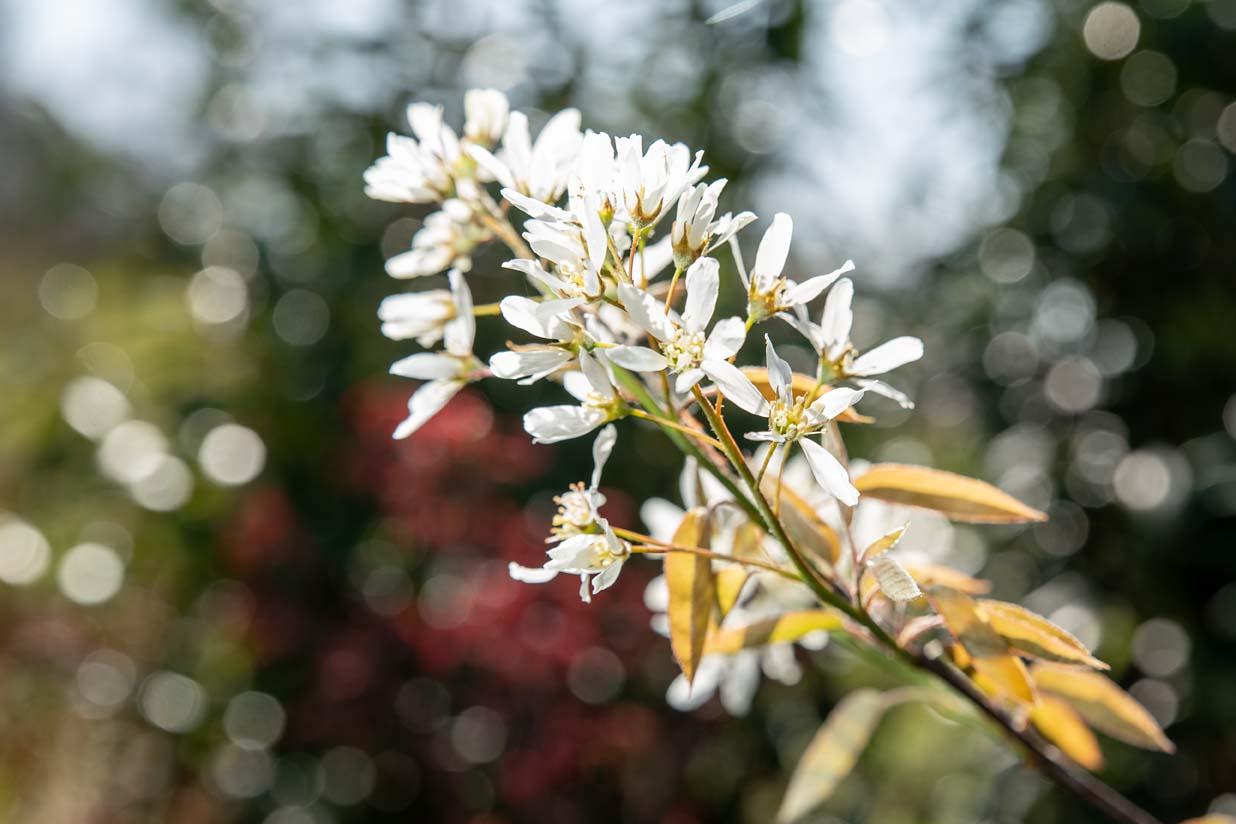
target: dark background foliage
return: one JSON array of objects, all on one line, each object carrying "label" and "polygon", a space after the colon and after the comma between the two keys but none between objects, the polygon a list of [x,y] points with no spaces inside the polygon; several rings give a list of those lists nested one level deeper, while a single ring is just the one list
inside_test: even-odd
[{"label": "dark background foliage", "polygon": [[[10,2],[0,10],[0,324],[0,613],[0,806],[12,821],[473,821],[767,821],[806,738],[844,689],[884,677],[833,646],[803,659],[808,676],[794,688],[766,680],[749,717],[730,720],[715,702],[687,716],[663,705],[674,665],[641,600],[653,564],[632,564],[612,591],[583,606],[569,581],[532,589],[507,579],[505,561],[536,562],[553,494],[587,472],[587,445],[530,446],[516,417],[543,392],[482,384],[406,444],[388,441],[411,387],[384,374],[407,349],[378,336],[374,307],[399,285],[382,274],[382,259],[405,248],[424,211],[366,201],[359,178],[412,99],[439,101],[457,124],[463,88],[498,85],[537,120],[562,105],[579,106],[588,127],[688,141],[729,181],[724,205],[795,216],[794,272],[807,275],[856,259],[860,345],[902,332],[924,337],[929,355],[900,381],[920,404],[912,416],[879,406],[877,426],[853,434],[852,450],[864,458],[934,464],[983,477],[1052,512],[1049,524],[1022,530],[949,530],[937,554],[1078,633],[1166,727],[1179,752],[1151,755],[1108,741],[1106,778],[1167,820],[1236,808],[1236,567],[1229,538],[1236,509],[1236,281],[1236,7],[1231,0],[845,2],[409,2]],[[1020,768],[996,741],[918,710],[898,710],[820,821],[1092,821],[1088,811]],[[606,477],[612,519],[634,525],[645,497],[674,495],[678,462],[655,433],[629,423]],[[496,249],[478,256],[471,283],[481,302],[509,289]],[[115,408],[141,424],[114,438],[101,424]],[[502,330],[482,325],[479,352],[501,344]]]}]

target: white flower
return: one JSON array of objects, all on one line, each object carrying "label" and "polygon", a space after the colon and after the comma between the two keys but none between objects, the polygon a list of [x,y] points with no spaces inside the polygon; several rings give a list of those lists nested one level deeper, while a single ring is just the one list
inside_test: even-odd
[{"label": "white flower", "polygon": [[670,370],[678,375],[676,390],[684,394],[698,383],[710,369],[724,369],[727,360],[738,352],[745,340],[745,329],[741,318],[733,317],[719,321],[709,335],[704,332],[713,315],[719,290],[719,265],[714,258],[700,258],[688,268],[686,275],[686,302],[680,319],[660,304],[649,294],[626,284],[619,286],[618,294],[634,323],[660,342],[661,348]]},{"label": "white flower", "polygon": [[526,583],[545,583],[561,573],[580,575],[580,597],[586,603],[591,602],[591,596],[611,586],[617,579],[623,564],[630,555],[630,544],[617,537],[605,519],[597,517],[596,522],[597,532],[578,534],[564,540],[547,551],[548,559],[542,568],[530,568],[513,563],[509,564],[509,574],[513,579]]},{"label": "white flower", "polygon": [[459,141],[453,130],[442,122],[442,108],[425,103],[415,103],[407,108],[407,118],[416,138],[388,133],[387,146],[388,154],[377,161],[365,172],[366,194],[371,198],[393,202],[426,203],[439,201],[451,196],[454,189],[453,175],[460,155]]},{"label": "white flower", "polygon": [[602,327],[594,323],[591,327],[597,334],[589,333],[579,320],[571,316],[571,311],[585,302],[579,298],[538,302],[521,296],[507,296],[500,304],[502,315],[512,325],[549,342],[529,345],[512,345],[512,349],[492,355],[489,366],[495,377],[518,380],[521,385],[530,385],[572,364],[580,351],[589,351],[606,362],[636,371],[658,371],[665,368],[666,363],[663,357],[647,347],[613,343],[597,339]]},{"label": "white flower", "polygon": [[703,152],[697,152],[693,162],[688,147],[681,143],[670,145],[658,139],[644,153],[640,134],[615,139],[616,150],[614,190],[615,198],[638,228],[654,225],[670,205],[675,202],[686,187],[695,183],[707,173],[708,167],[700,165]]},{"label": "white flower", "polygon": [[467,153],[503,187],[545,204],[551,204],[559,199],[565,188],[574,165],[583,139],[580,129],[580,112],[575,109],[565,109],[554,115],[545,125],[534,143],[531,139],[526,115],[520,112],[510,113],[502,139],[502,147],[496,154],[475,143],[466,146]]},{"label": "white flower", "polygon": [[794,395],[790,365],[777,355],[770,339],[766,337],[766,358],[769,381],[774,393],[773,402],[767,402],[759,391],[740,370],[728,364],[729,369],[714,375],[715,368],[706,370],[726,397],[750,413],[767,415],[768,427],[765,431],[748,433],[744,436],[751,440],[779,443],[799,443],[817,482],[836,498],[851,506],[858,502],[858,491],[850,481],[847,470],[828,450],[810,438],[861,398],[865,389],[835,388],[816,397],[812,394]]},{"label": "white flower", "polygon": [[833,272],[811,278],[801,283],[796,283],[782,275],[789,251],[793,230],[792,220],[788,214],[778,212],[762,238],[749,277],[743,277],[748,290],[748,323],[755,323],[798,305],[809,303],[843,274],[854,269],[851,260]]},{"label": "white flower", "polygon": [[676,265],[685,268],[702,255],[706,254],[727,241],[738,231],[756,218],[752,212],[743,212],[736,216],[724,215],[721,219],[714,221],[720,194],[727,181],[720,179],[709,185],[699,184],[684,191],[678,202],[677,215],[671,229],[672,249]]},{"label": "white flower", "polygon": [[594,196],[580,189],[573,193],[570,211],[558,209],[553,210],[560,216],[527,220],[524,235],[534,253],[551,263],[553,271],[547,271],[537,261],[521,259],[507,261],[503,266],[523,273],[532,281],[555,297],[564,298],[583,297],[590,301],[599,299],[603,295],[602,272],[608,252],[605,228],[600,218]]},{"label": "white flower", "polygon": [[559,506],[552,520],[551,536],[546,543],[560,542],[580,534],[597,533],[601,519],[598,511],[606,499],[598,490],[601,475],[616,442],[617,437],[616,428],[611,424],[601,430],[594,442],[592,451],[594,466],[589,485],[585,486],[581,483],[574,484],[565,492],[555,497],[554,502]]},{"label": "white flower", "polygon": [[396,429],[393,436],[401,440],[412,434],[446,405],[462,387],[474,379],[479,365],[472,351],[475,333],[475,319],[473,315],[471,294],[460,272],[453,270],[449,273],[452,294],[456,295],[456,316],[444,326],[445,352],[415,354],[394,363],[390,369],[391,374],[426,381],[411,397],[408,404],[409,415]]},{"label": "white flower", "polygon": [[378,310],[378,317],[382,321],[381,330],[383,335],[393,340],[415,339],[420,346],[429,347],[442,339],[447,325],[458,316],[461,300],[467,300],[461,293],[468,288],[463,278],[454,278],[451,289],[438,289],[389,296],[383,299]]},{"label": "white flower", "polygon": [[552,443],[581,436],[610,421],[618,419],[626,414],[626,405],[615,390],[605,367],[592,355],[586,351],[579,351],[578,358],[581,371],[568,373],[563,382],[566,389],[582,403],[578,405],[562,405],[534,408],[523,417],[523,426],[536,443]]},{"label": "white flower", "polygon": [[509,102],[505,94],[495,89],[473,89],[466,92],[464,97],[465,117],[464,133],[466,138],[476,144],[487,146],[494,144],[502,135],[506,127],[510,109]]},{"label": "white flower", "polygon": [[457,198],[444,202],[442,210],[426,216],[423,226],[413,237],[411,250],[390,258],[385,264],[386,272],[394,278],[405,279],[435,274],[449,268],[466,271],[471,268],[471,251],[480,243],[488,239],[490,235],[474,222],[471,208]]},{"label": "white flower", "polygon": [[908,336],[894,338],[860,355],[850,340],[853,317],[851,306],[854,289],[851,279],[843,278],[829,291],[819,325],[808,322],[805,307],[797,307],[795,317],[786,316],[786,320],[805,336],[816,351],[830,378],[853,378],[860,387],[894,400],[905,408],[914,406],[904,394],[882,382],[868,379],[919,359],[923,356],[923,344],[920,339]]}]

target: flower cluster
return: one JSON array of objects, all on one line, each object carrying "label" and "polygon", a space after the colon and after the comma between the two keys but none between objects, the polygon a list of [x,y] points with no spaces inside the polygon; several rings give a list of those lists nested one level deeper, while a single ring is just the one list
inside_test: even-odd
[{"label": "flower cluster", "polygon": [[[1141,746],[1170,750],[1171,744],[1144,710],[1096,671],[1107,667],[1067,631],[1015,604],[976,597],[986,584],[946,568],[912,563],[900,543],[910,524],[899,514],[864,544],[855,540],[872,500],[934,511],[952,520],[1010,524],[1042,520],[1046,516],[982,481],[924,467],[851,462],[838,424],[868,421],[854,407],[870,394],[913,405],[881,376],[923,356],[922,341],[902,335],[862,352],[852,342],[853,263],[797,281],[787,274],[794,223],[784,212],[774,215],[747,270],[736,235],[757,218],[749,212],[717,214],[726,180],[707,181],[701,154],[678,144],[582,131],[574,109],[555,114],[532,141],[527,120],[497,91],[472,91],[465,98],[466,120],[462,138],[444,124],[441,110],[418,103],[408,110],[414,137],[391,136],[388,153],[365,176],[372,195],[386,200],[439,204],[406,252],[388,261],[389,274],[403,278],[448,271],[449,287],[387,298],[379,310],[385,335],[431,346],[443,340],[443,352],[413,354],[393,364],[391,372],[423,381],[394,437],[410,436],[470,382],[485,379],[558,383],[573,400],[529,409],[523,428],[539,444],[579,438],[595,431],[593,476],[559,495],[541,567],[509,563],[510,578],[532,584],[576,574],[583,602],[614,584],[628,560],[639,553],[662,559],[663,577],[646,592],[654,627],[668,635],[682,674],[666,694],[670,704],[687,710],[717,692],[730,712],[745,712],[761,674],[789,683],[800,677],[794,646],[817,647],[836,631],[942,678],[963,698],[979,705],[1048,764],[1058,763],[1039,738],[1022,736],[1029,724],[1086,767],[1100,762],[1086,723]],[[615,422],[631,417],[656,425],[685,456],[682,508],[649,500],[642,513],[653,535],[616,525],[602,513],[601,473],[619,439]],[[474,247],[499,239],[515,256],[502,265],[526,277],[525,295],[509,295],[494,305],[474,306],[464,277]],[[836,735],[826,723],[792,779],[777,820],[794,821],[822,800],[816,769]],[[497,315],[530,338],[480,360],[473,352],[475,317]],[[795,373],[769,334],[780,324],[802,335],[815,355],[814,374]],[[745,314],[715,317],[724,286],[718,250],[727,248],[746,295]],[[738,364],[754,328],[762,324],[763,363]],[[919,693],[911,689],[881,694],[881,709]],[[868,691],[852,697],[863,708],[877,700]],[[808,307],[823,297],[818,323]]]},{"label": "flower cluster", "polygon": [[[414,136],[390,135],[387,154],[365,173],[369,195],[388,201],[438,204],[406,251],[387,262],[388,273],[400,279],[449,270],[450,287],[392,296],[378,309],[384,335],[429,346],[445,341],[445,352],[414,354],[392,365],[393,374],[428,381],[413,394],[396,438],[412,434],[466,384],[486,377],[528,384],[547,379],[560,383],[574,401],[534,408],[524,416],[524,428],[539,444],[577,438],[624,417],[654,418],[674,430],[698,398],[719,395],[767,424],[745,436],[783,448],[798,444],[821,487],[849,506],[859,496],[829,441],[832,423],[870,391],[907,400],[873,377],[922,356],[922,344],[902,337],[860,355],[849,341],[852,264],[797,282],[785,273],[794,228],[788,214],[778,213],[766,229],[749,274],[737,243],[737,233],[757,219],[752,212],[718,214],[726,180],[702,181],[709,169],[686,145],[580,130],[580,113],[570,108],[551,117],[533,141],[526,115],[511,110],[504,94],[478,89],[466,94],[463,136],[444,123],[442,108],[416,102],[407,112]],[[545,581],[564,571],[582,576],[584,598],[612,584],[632,548],[599,514],[598,475],[618,436],[609,426],[596,441],[597,473],[591,484],[564,492],[544,568],[512,567],[512,574],[524,581]],[[779,319],[800,332],[819,355],[818,374],[810,386],[796,386],[789,367],[765,335],[767,397],[736,360],[754,325]],[[501,238],[516,256],[502,265],[524,275],[537,298],[511,294],[492,307],[474,307],[463,273],[471,268],[470,253],[479,243]],[[497,315],[532,339],[490,355],[487,367],[472,353],[474,315]],[[728,248],[747,296],[746,315],[714,319],[722,284],[722,266],[714,252]],[[806,306],[830,288],[819,325],[810,321]],[[510,219],[516,212],[525,215],[519,230]]]}]

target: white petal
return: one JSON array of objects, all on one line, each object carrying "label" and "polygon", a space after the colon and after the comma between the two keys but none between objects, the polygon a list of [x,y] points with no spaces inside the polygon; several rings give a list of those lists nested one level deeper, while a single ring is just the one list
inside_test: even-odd
[{"label": "white petal", "polygon": [[788,290],[784,297],[783,305],[790,306],[807,303],[814,299],[844,274],[855,269],[853,261],[847,261],[843,266],[830,273],[810,278]]},{"label": "white petal", "polygon": [[848,279],[842,279],[832,288],[827,297],[820,324],[820,336],[824,345],[825,353],[830,357],[838,356],[839,352],[833,351],[848,345],[853,318],[851,306],[854,289],[852,281]]},{"label": "white petal", "polygon": [[781,443],[785,442],[785,436],[769,431],[757,431],[745,433],[744,438],[751,441]]},{"label": "white petal", "polygon": [[918,360],[923,356],[924,350],[922,341],[916,337],[902,336],[888,341],[856,358],[850,368],[850,374],[857,376],[868,376],[882,374],[905,364]]},{"label": "white petal", "polygon": [[881,381],[875,380],[857,380],[856,383],[865,390],[870,391],[876,394],[890,399],[897,403],[904,409],[914,409],[914,402],[904,393],[889,385]]},{"label": "white petal", "polygon": [[602,471],[611,454],[617,439],[617,428],[610,424],[603,429],[594,441],[592,451],[594,466],[591,482],[591,489],[598,488]]},{"label": "white petal", "polygon": [[668,607],[668,586],[664,575],[658,575],[649,581],[644,590],[644,603],[649,612],[665,612]]},{"label": "white petal", "polygon": [[808,437],[799,441],[812,473],[819,484],[830,494],[850,507],[858,503],[859,492],[853,485],[844,466],[824,447]]},{"label": "white petal", "polygon": [[553,443],[582,436],[606,422],[606,414],[599,410],[575,405],[562,405],[536,408],[526,413],[523,419],[524,428],[533,438],[536,443]]},{"label": "white petal", "polygon": [[591,386],[593,391],[600,395],[608,397],[613,395],[613,386],[608,370],[596,357],[585,351],[580,350],[579,361],[582,372]]},{"label": "white petal", "polygon": [[511,578],[520,582],[534,584],[544,583],[553,579],[559,574],[557,570],[551,570],[543,568],[523,566],[511,561],[508,566],[508,571]]},{"label": "white petal", "polygon": [[462,357],[471,356],[475,334],[475,320],[471,293],[462,273],[453,268],[448,275],[456,305],[456,317],[444,327],[444,344],[446,349],[453,354]]},{"label": "white petal", "polygon": [[409,417],[400,423],[393,434],[394,439],[402,439],[411,435],[445,406],[463,386],[462,382],[451,380],[436,380],[421,386],[409,399]]},{"label": "white petal", "polygon": [[460,370],[460,362],[454,356],[438,353],[419,353],[404,358],[392,364],[389,370],[391,374],[418,380],[438,380],[456,378]]},{"label": "white petal", "polygon": [[724,396],[741,408],[753,414],[762,415],[767,413],[767,404],[763,396],[750,380],[734,365],[724,361],[709,361],[702,364],[701,368],[716,384]]},{"label": "white petal", "polygon": [[618,295],[633,322],[644,331],[661,340],[666,340],[673,335],[673,325],[664,313],[663,306],[647,293],[627,284],[621,284],[618,289]]},{"label": "white petal", "polygon": [[435,274],[449,267],[453,254],[449,247],[439,246],[437,247],[419,247],[392,257],[386,261],[385,270],[391,277],[403,279]]},{"label": "white petal", "polygon": [[756,651],[750,650],[730,658],[728,669],[720,683],[720,697],[722,705],[729,714],[736,717],[745,716],[749,711],[760,682],[760,657]]},{"label": "white petal", "polygon": [[552,340],[557,338],[554,320],[585,302],[577,298],[538,302],[522,296],[511,295],[504,298],[500,304],[500,310],[504,319],[510,324],[539,337]]},{"label": "white petal", "polygon": [[675,504],[660,498],[649,498],[640,507],[640,518],[648,529],[651,536],[659,541],[671,541],[684,515],[684,510]]},{"label": "white petal", "polygon": [[716,221],[710,228],[711,240],[706,252],[711,252],[722,244],[728,242],[736,233],[756,219],[756,215],[748,210],[731,217],[728,213]]},{"label": "white petal", "polygon": [[551,349],[524,351],[505,351],[496,353],[490,358],[489,366],[495,377],[506,379],[522,379],[533,378],[537,380],[552,373],[573,360],[573,355],[566,349]]},{"label": "white petal", "polygon": [[504,198],[522,211],[534,218],[570,221],[573,217],[570,212],[527,196],[517,191],[513,188],[505,188],[500,191]]},{"label": "white petal", "polygon": [[726,360],[735,355],[741,348],[745,340],[746,330],[744,321],[738,317],[730,317],[717,322],[706,340],[703,353],[703,360]]},{"label": "white petal", "polygon": [[705,377],[704,369],[697,368],[686,370],[680,373],[675,380],[675,391],[680,394],[686,394]]},{"label": "white petal", "polygon": [[792,220],[788,214],[779,213],[774,216],[773,221],[761,240],[750,276],[758,291],[766,291],[782,272],[789,252],[793,228]]},{"label": "white petal", "polygon": [[793,374],[789,363],[778,356],[769,336],[765,334],[766,344],[766,363],[770,385],[775,395],[785,403],[793,403],[792,395],[793,391],[792,386]]},{"label": "white petal", "polygon": [[846,387],[839,387],[825,393],[810,406],[809,411],[812,421],[818,424],[836,418],[860,400],[866,390],[856,390]]},{"label": "white petal", "polygon": [[616,581],[623,565],[623,561],[616,561],[593,577],[592,582],[592,591],[594,595],[613,585]]},{"label": "white petal", "polygon": [[647,347],[618,345],[607,349],[597,350],[601,356],[615,365],[638,372],[653,372],[665,369],[667,365],[665,358],[660,354]]},{"label": "white petal", "polygon": [[466,151],[471,158],[481,167],[490,173],[500,186],[514,190],[516,183],[509,167],[489,151],[474,143],[468,143]]},{"label": "white petal", "polygon": [[702,257],[691,264],[686,273],[686,287],[687,295],[682,317],[683,322],[687,330],[694,333],[704,329],[711,320],[719,292],[719,264],[714,258]]}]

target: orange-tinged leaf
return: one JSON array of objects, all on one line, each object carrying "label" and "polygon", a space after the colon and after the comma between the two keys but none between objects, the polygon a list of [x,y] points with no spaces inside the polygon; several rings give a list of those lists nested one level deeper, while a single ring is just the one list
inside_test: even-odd
[{"label": "orange-tinged leaf", "polygon": [[1103,758],[1099,743],[1078,713],[1062,700],[1041,693],[1029,719],[1042,734],[1068,756],[1085,768],[1094,771],[1102,768]]},{"label": "orange-tinged leaf", "polygon": [[1236,817],[1223,814],[1210,814],[1180,822],[1180,824],[1236,824]]},{"label": "orange-tinged leaf", "polygon": [[[670,626],[671,649],[688,682],[692,680],[703,652],[714,599],[714,581],[709,558],[685,552],[667,552],[664,557],[663,566],[669,594],[667,614]],[[707,509],[695,508],[686,513],[673,537],[673,543],[682,546],[705,546],[708,539]]]},{"label": "orange-tinged leaf", "polygon": [[1052,663],[1040,662],[1034,665],[1032,677],[1040,690],[1065,700],[1094,728],[1114,738],[1136,746],[1172,753],[1175,748],[1154,719],[1144,707],[1107,677],[1089,670]]},{"label": "orange-tinged leaf", "polygon": [[1057,662],[1081,664],[1102,670],[1109,669],[1108,665],[1093,656],[1081,641],[1065,630],[1039,615],[1016,604],[990,599],[979,599],[978,603],[987,615],[993,629],[1004,638],[1013,649],[1024,656]]},{"label": "orange-tinged leaf", "polygon": [[776,819],[779,824],[790,824],[810,812],[826,800],[853,768],[890,703],[878,691],[861,689],[849,694],[837,705],[809,743],[792,775]]},{"label": "orange-tinged leaf", "polygon": [[[782,524],[796,547],[807,555],[824,561],[831,567],[835,567],[841,555],[841,544],[836,532],[821,518],[811,505],[786,486],[782,485],[780,514]],[[776,478],[766,477],[761,484],[761,490],[770,501],[774,500],[776,493]]]},{"label": "orange-tinged leaf", "polygon": [[[742,372],[760,391],[767,400],[774,400],[775,394],[771,386],[766,367],[741,367]],[[795,395],[800,396],[805,395],[815,390],[818,385],[814,377],[799,373],[794,373],[792,377],[792,388]],[[861,423],[868,424],[874,422],[873,418],[860,414],[854,408],[849,408],[836,419],[848,423]],[[833,387],[824,384],[821,394],[831,391]]]},{"label": "orange-tinged leaf", "polygon": [[909,525],[908,523],[889,532],[874,541],[866,547],[860,557],[860,565],[868,563],[892,549],[901,539]]},{"label": "orange-tinged leaf", "polygon": [[904,565],[909,573],[924,587],[937,586],[968,594],[984,594],[990,591],[990,582],[974,578],[947,567],[938,565],[921,563],[906,563]]},{"label": "orange-tinged leaf", "polygon": [[708,640],[704,651],[709,654],[733,654],[745,649],[764,645],[794,642],[813,632],[838,630],[844,625],[841,614],[830,610],[818,609],[790,612],[741,627],[723,629],[715,632]]},{"label": "orange-tinged leaf", "polygon": [[721,569],[716,573],[715,582],[716,595],[720,616],[724,617],[736,603],[744,585],[750,576],[746,568],[733,566]]},{"label": "orange-tinged leaf", "polygon": [[943,619],[948,630],[971,657],[975,683],[991,695],[1017,704],[1032,705],[1035,700],[1035,690],[1024,665],[1011,651],[1007,643],[992,627],[984,610],[968,595],[945,588],[936,588],[928,595],[932,604]]},{"label": "orange-tinged leaf", "polygon": [[1016,705],[1031,706],[1036,699],[1034,688],[1025,664],[1019,657],[1009,655],[974,658],[972,665],[975,683],[985,692],[994,697],[1010,701]]},{"label": "orange-tinged leaf", "polygon": [[890,502],[920,507],[940,512],[955,521],[983,523],[1016,523],[1046,520],[1047,516],[986,482],[949,472],[920,466],[900,464],[876,464],[853,482],[861,494]]}]

